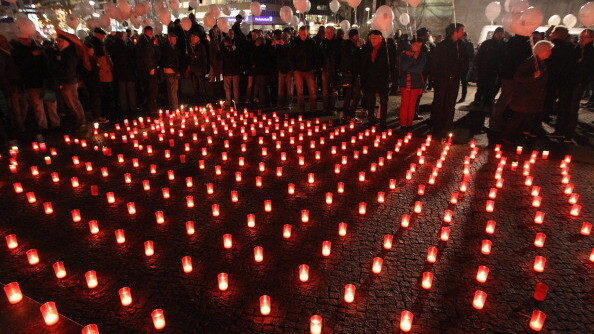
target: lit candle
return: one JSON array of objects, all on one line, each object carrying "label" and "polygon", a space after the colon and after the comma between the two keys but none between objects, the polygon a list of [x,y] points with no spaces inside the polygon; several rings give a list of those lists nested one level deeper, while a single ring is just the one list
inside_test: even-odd
[{"label": "lit candle", "polygon": [[90,324],[84,327],[83,328],[81,333],[84,334],[99,334],[99,330],[97,325],[95,324]]},{"label": "lit candle", "polygon": [[65,277],[67,274],[65,267],[63,262],[57,262],[53,264],[53,266],[54,272],[56,277],[60,279]]},{"label": "lit candle", "polygon": [[291,183],[289,183],[288,186],[288,194],[292,194],[291,195],[295,193],[295,184]]},{"label": "lit candle", "polygon": [[309,266],[305,264],[303,264],[299,266],[299,280],[302,282],[307,282],[309,279]]},{"label": "lit candle", "polygon": [[92,220],[88,222],[89,228],[91,234],[97,234],[99,231],[99,226],[97,221],[96,220]]},{"label": "lit candle", "polygon": [[377,274],[381,273],[383,264],[383,259],[379,257],[375,257],[374,259],[373,257],[372,271],[376,274]]},{"label": "lit candle", "polygon": [[325,196],[325,200],[326,204],[332,204],[333,200],[333,193],[329,192],[327,192]]},{"label": "lit candle", "polygon": [[22,193],[24,191],[22,186],[21,183],[17,183],[19,182],[15,183],[14,182],[13,186],[15,193]]},{"label": "lit candle", "polygon": [[571,204],[576,204],[578,201],[580,197],[580,195],[576,193],[572,193],[569,198],[568,201]]},{"label": "lit candle", "polygon": [[403,332],[409,332],[411,329],[414,316],[410,311],[405,310],[401,312],[400,326],[400,330]]},{"label": "lit candle", "polygon": [[195,225],[193,221],[187,221],[185,224],[186,228],[186,232],[188,235],[192,235],[196,232],[195,231],[194,225]]},{"label": "lit candle", "polygon": [[366,203],[364,202],[360,202],[359,204],[358,213],[361,215],[365,215],[366,213]]},{"label": "lit candle", "polygon": [[474,308],[479,310],[483,309],[487,296],[487,295],[484,291],[478,290],[475,293],[473,301],[473,306]]},{"label": "lit candle", "polygon": [[85,273],[86,282],[88,287],[90,288],[94,288],[98,286],[98,279],[95,271],[89,271]]},{"label": "lit candle", "polygon": [[534,243],[535,246],[540,248],[543,247],[546,239],[546,234],[542,233],[537,233],[535,238]]},{"label": "lit candle", "polygon": [[115,196],[113,192],[108,192],[106,193],[107,201],[110,205],[111,204],[115,203]]},{"label": "lit candle", "polygon": [[25,252],[28,260],[28,262],[30,265],[34,265],[38,264],[40,260],[39,259],[38,253],[36,249],[31,249]]},{"label": "lit candle", "polygon": [[144,246],[145,254],[146,256],[150,256],[154,255],[154,245],[153,241],[149,240],[144,242]]},{"label": "lit candle", "polygon": [[304,224],[305,223],[309,222],[309,210],[304,210],[306,209],[302,210],[301,211],[301,220]]},{"label": "lit candle", "polygon": [[136,212],[135,203],[133,202],[128,202],[127,205],[127,209],[129,214],[132,215],[136,214]]},{"label": "lit candle", "polygon": [[9,283],[4,286],[4,290],[10,304],[16,304],[20,302],[22,300],[23,296],[19,285],[18,282],[12,282],[10,283]]},{"label": "lit candle", "polygon": [[525,179],[524,185],[525,184],[527,186],[532,186],[533,182],[533,177],[531,176],[527,176]]},{"label": "lit candle", "polygon": [[590,254],[589,259],[591,262],[594,262],[594,248],[593,248]]},{"label": "lit candle", "polygon": [[260,246],[256,246],[258,247],[254,247],[254,260],[259,263],[263,261],[264,254],[263,253],[263,248]]},{"label": "lit candle", "polygon": [[579,216],[582,206],[577,204],[573,204],[571,208],[570,213],[571,215],[576,217]]},{"label": "lit candle", "polygon": [[534,196],[532,202],[532,206],[537,208],[541,206],[542,198],[539,196]]},{"label": "lit candle", "polygon": [[516,149],[516,153],[517,155],[521,155],[523,150],[523,147],[521,146],[517,146]]},{"label": "lit candle", "polygon": [[352,284],[346,284],[344,290],[344,299],[346,303],[351,303],[353,302],[355,297],[356,287]]},{"label": "lit candle", "polygon": [[496,199],[497,195],[497,193],[498,189],[496,188],[490,188],[489,193],[489,195],[488,195],[490,199]]},{"label": "lit candle", "polygon": [[428,250],[426,260],[429,263],[435,263],[437,259],[437,257],[438,251],[436,247],[429,247]]},{"label": "lit candle", "polygon": [[542,256],[536,256],[534,262],[533,268],[535,272],[543,272],[545,268],[546,262],[546,258]]},{"label": "lit candle", "polygon": [[267,212],[271,212],[272,210],[272,201],[270,200],[265,200],[264,203],[264,211]]},{"label": "lit candle", "polygon": [[123,229],[117,229],[115,232],[116,242],[119,244],[124,244],[126,240],[125,237],[125,233]]},{"label": "lit candle", "polygon": [[14,249],[19,246],[18,245],[17,236],[14,234],[10,234],[5,237],[8,249]]},{"label": "lit candle", "polygon": [[383,242],[383,248],[387,250],[389,250],[392,248],[393,240],[393,235],[389,234],[388,235],[384,235]]},{"label": "lit candle", "polygon": [[288,239],[291,237],[291,233],[292,227],[290,224],[284,224],[283,227],[283,238]]},{"label": "lit candle", "polygon": [[489,268],[485,266],[479,266],[478,269],[476,277],[476,280],[481,283],[483,283],[487,280],[489,272]]},{"label": "lit candle", "polygon": [[496,188],[500,189],[503,188],[504,183],[504,179],[502,177],[500,180],[499,178],[496,182]]},{"label": "lit candle", "polygon": [[486,239],[482,241],[481,249],[481,253],[485,255],[489,255],[491,251],[492,246],[492,242],[490,240],[486,240]]},{"label": "lit candle", "polygon": [[409,226],[410,222],[410,215],[406,214],[403,214],[401,220],[401,225],[403,228],[407,228]]},{"label": "lit candle", "polygon": [[537,211],[535,215],[534,222],[537,224],[542,224],[544,222],[545,212],[539,211]]},{"label": "lit candle", "polygon": [[212,212],[212,216],[214,217],[218,217],[220,214],[220,209],[219,204],[212,204],[211,208]]},{"label": "lit candle", "polygon": [[427,290],[431,289],[434,275],[430,272],[423,272],[422,276],[421,285],[423,289]]},{"label": "lit candle", "polygon": [[585,236],[589,236],[591,232],[592,228],[592,224],[588,222],[583,222],[582,226],[580,230],[580,234]]},{"label": "lit candle", "polygon": [[342,237],[346,236],[347,232],[347,223],[341,222],[338,226],[338,232],[339,236],[343,236]]},{"label": "lit candle", "polygon": [[331,252],[331,242],[329,241],[323,241],[322,244],[322,256],[326,257],[330,256]]},{"label": "lit candle", "polygon": [[531,319],[529,325],[532,330],[537,331],[541,331],[543,327],[546,318],[546,314],[542,312],[539,310],[534,310],[532,314]]},{"label": "lit candle", "polygon": [[496,222],[492,220],[488,220],[486,225],[485,232],[488,234],[493,234],[495,231]]},{"label": "lit candle", "polygon": [[159,330],[164,328],[166,324],[163,310],[161,309],[156,309],[151,312],[151,316],[155,329]]},{"label": "lit candle", "polygon": [[44,322],[49,326],[56,324],[59,320],[59,314],[55,303],[53,302],[47,302],[43,304],[42,304],[40,308],[40,310],[44,319]]},{"label": "lit candle", "polygon": [[129,287],[124,287],[120,289],[119,290],[119,295],[121,303],[124,306],[130,306],[133,300],[131,295],[131,291]]},{"label": "lit candle", "polygon": [[542,155],[541,156],[543,160],[544,160],[548,159],[549,155],[549,151],[542,151]]},{"label": "lit candle", "polygon": [[393,190],[397,188],[397,180],[395,179],[390,179],[389,182],[389,187],[392,191]]},{"label": "lit candle", "polygon": [[259,300],[260,302],[260,311],[262,315],[269,315],[271,311],[271,300],[269,296],[267,295],[262,295]]},{"label": "lit candle", "polygon": [[536,286],[535,291],[533,296],[536,300],[540,301],[544,301],[545,300],[549,290],[549,288],[546,284],[542,283],[537,283]]},{"label": "lit candle", "polygon": [[313,334],[321,334],[322,332],[322,317],[318,315],[313,315],[310,319],[310,333]]},{"label": "lit candle", "polygon": [[493,200],[487,200],[486,205],[486,212],[492,212],[494,211],[494,207],[495,203]]},{"label": "lit candle", "polygon": [[414,207],[414,211],[415,213],[420,214],[422,211],[422,202],[420,201],[415,201]]},{"label": "lit candle", "polygon": [[445,242],[449,240],[450,230],[450,228],[448,227],[442,227],[440,233],[440,240]]},{"label": "lit candle", "polygon": [[451,223],[452,222],[453,212],[450,210],[448,209],[444,211],[443,220],[443,221],[447,223]]},{"label": "lit candle", "polygon": [[262,177],[260,176],[256,176],[255,179],[256,187],[262,187],[263,183],[262,182]]},{"label": "lit candle", "polygon": [[426,186],[422,184],[421,183],[418,187],[417,194],[421,196],[423,196],[425,193]]},{"label": "lit candle", "polygon": [[453,192],[455,193],[452,193],[450,199],[450,203],[456,205],[458,203],[458,199],[459,195],[457,192]]},{"label": "lit candle", "polygon": [[182,264],[183,270],[185,273],[189,273],[193,271],[193,269],[192,258],[189,256],[184,256],[182,259]]},{"label": "lit candle", "polygon": [[531,195],[534,196],[539,196],[540,192],[540,189],[542,189],[538,186],[533,186],[531,191]]},{"label": "lit candle", "polygon": [[344,193],[345,187],[344,183],[342,182],[338,182],[337,185],[337,192],[340,193]]},{"label": "lit candle", "polygon": [[226,273],[219,273],[218,276],[218,284],[219,290],[224,291],[228,289],[228,274]]},{"label": "lit candle", "polygon": [[207,183],[206,186],[207,190],[207,194],[213,194],[214,192],[214,187],[212,183]]},{"label": "lit candle", "polygon": [[230,234],[224,234],[223,237],[223,245],[225,249],[229,249],[232,248],[233,244],[232,239],[232,235]]}]

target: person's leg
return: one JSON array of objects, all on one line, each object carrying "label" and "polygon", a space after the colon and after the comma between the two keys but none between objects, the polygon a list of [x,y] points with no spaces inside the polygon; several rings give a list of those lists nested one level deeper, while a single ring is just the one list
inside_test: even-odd
[{"label": "person's leg", "polygon": [[287,74],[282,74],[284,73],[279,72],[277,78],[278,76],[278,81],[277,102],[277,106],[280,107],[284,107],[286,103],[287,98],[286,95],[287,90],[286,83],[286,78]]},{"label": "person's leg", "polygon": [[444,121],[446,89],[446,83],[442,81],[443,82],[436,82],[434,88],[434,100],[433,98],[430,120],[432,128],[432,132],[438,136],[444,127]]},{"label": "person's leg", "polygon": [[286,74],[285,79],[286,95],[286,99],[285,106],[289,107],[292,103],[293,99],[293,91],[294,87],[293,80],[294,73],[295,72],[291,71]]},{"label": "person's leg", "polygon": [[126,98],[129,109],[134,114],[137,110],[137,101],[136,90],[136,86],[134,81],[129,81],[125,83],[126,87]]},{"label": "person's leg", "polygon": [[171,79],[172,97],[171,108],[172,110],[176,110],[178,108],[179,104],[178,96],[179,92],[179,80],[177,77],[177,75],[173,75]]},{"label": "person's leg", "polygon": [[357,109],[362,98],[362,94],[360,78],[357,74],[353,80],[353,90],[352,94],[353,94],[351,106],[353,116],[355,116],[355,112]]},{"label": "person's leg", "polygon": [[446,112],[445,127],[445,131],[451,132],[453,128],[453,123],[455,114],[456,106],[456,100],[458,96],[459,86],[458,82],[450,81],[447,85],[447,95],[445,103]]},{"label": "person's leg", "polygon": [[511,100],[514,88],[514,84],[513,80],[503,79],[501,87],[501,93],[497,102],[494,109],[489,121],[489,127],[492,131],[497,132],[503,131],[504,125],[504,118],[505,112]]},{"label": "person's leg", "polygon": [[249,103],[252,97],[252,93],[254,80],[254,76],[253,75],[249,75],[247,79],[247,83],[246,87],[245,96],[246,103]]},{"label": "person's leg", "polygon": [[330,106],[331,85],[330,82],[331,78],[331,74],[329,70],[325,70],[321,72],[322,84],[322,91],[323,107],[323,111],[325,112],[329,112]]},{"label": "person's leg", "polygon": [[389,86],[387,86],[383,91],[379,93],[380,106],[379,110],[380,118],[380,127],[382,128],[386,128],[387,122],[387,109],[389,93]]},{"label": "person's leg", "polygon": [[86,120],[83,108],[78,97],[77,84],[67,84],[61,86],[61,94],[67,106],[75,115],[77,119],[76,127],[80,126],[84,124]]},{"label": "person's leg", "polygon": [[226,100],[225,103],[226,106],[231,106],[232,102],[232,97],[233,83],[232,76],[223,76],[224,89],[225,93]]},{"label": "person's leg", "polygon": [[45,108],[47,114],[47,118],[49,121],[49,126],[52,127],[59,127],[61,124],[61,120],[57,110],[57,101],[55,100],[44,100],[44,110]]},{"label": "person's leg", "polygon": [[236,76],[232,76],[233,88],[233,102],[235,102],[235,107],[237,107],[237,105],[240,101],[240,75],[234,75]]},{"label": "person's leg", "polygon": [[130,111],[130,107],[128,103],[128,95],[127,88],[128,90],[127,82],[122,81],[118,81],[118,92],[120,104],[120,111],[124,114],[128,113]]},{"label": "person's leg", "polygon": [[400,126],[403,127],[408,126],[408,113],[410,108],[408,104],[410,103],[411,97],[411,90],[408,88],[404,87],[400,89],[401,93],[400,117]]},{"label": "person's leg", "polygon": [[376,96],[375,92],[367,90],[363,90],[363,98],[364,102],[367,112],[367,117],[369,121],[373,122],[377,122],[377,118],[375,114]]},{"label": "person's leg", "polygon": [[350,105],[353,93],[353,77],[352,73],[343,73],[343,85],[344,89],[343,108],[343,116],[349,118],[354,117],[354,110],[352,113]]},{"label": "person's leg", "polygon": [[[32,88],[26,90],[27,96],[28,94],[28,99],[33,109],[37,124],[40,129],[47,129],[47,120],[44,108],[43,99],[43,88]],[[25,118],[21,119],[24,125]]]},{"label": "person's leg", "polygon": [[467,75],[467,71],[464,71],[461,76],[461,82],[462,92],[460,102],[464,102],[466,98],[467,94],[468,84]]},{"label": "person's leg", "polygon": [[315,71],[308,71],[310,72],[305,72],[306,76],[306,82],[308,87],[309,101],[309,106],[310,112],[316,112],[317,110],[317,105],[316,98],[317,100],[316,90]]},{"label": "person's leg", "polygon": [[305,112],[305,105],[303,93],[304,89],[305,79],[305,72],[299,71],[295,71],[294,73],[297,96],[298,112],[303,113]]},{"label": "person's leg", "polygon": [[[581,84],[577,84],[570,92],[567,92],[567,99],[568,99],[566,108],[562,110],[565,113],[562,128],[558,129],[563,135],[569,138],[573,136],[578,123],[578,118],[579,114],[580,104],[582,98],[585,90],[585,86]],[[561,116],[561,112],[558,118],[558,120]]]},{"label": "person's leg", "polygon": [[153,75],[148,77],[148,86],[149,92],[148,90],[149,108],[149,113],[155,113],[157,110],[158,85],[158,84],[156,75]]}]

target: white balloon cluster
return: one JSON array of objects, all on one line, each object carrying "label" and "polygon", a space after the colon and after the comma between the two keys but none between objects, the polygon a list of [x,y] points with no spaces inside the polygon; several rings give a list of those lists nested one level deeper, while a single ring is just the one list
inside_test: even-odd
[{"label": "white balloon cluster", "polygon": [[[530,3],[526,0],[506,0],[504,7],[508,13],[503,17],[502,22],[503,28],[508,32],[523,36],[528,36],[538,28],[542,24],[544,17],[543,12],[539,9],[530,5]],[[494,15],[494,11],[490,14]]]}]

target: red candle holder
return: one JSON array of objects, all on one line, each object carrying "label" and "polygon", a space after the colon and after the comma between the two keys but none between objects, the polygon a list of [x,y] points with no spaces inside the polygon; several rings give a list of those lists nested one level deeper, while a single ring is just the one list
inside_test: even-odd
[{"label": "red candle holder", "polygon": [[159,309],[156,309],[151,312],[151,316],[155,329],[159,330],[163,329],[166,325],[165,317],[164,314],[163,310]]},{"label": "red candle holder", "polygon": [[299,266],[299,280],[302,282],[307,282],[309,279],[309,266],[305,264],[303,264]]},{"label": "red candle holder", "polygon": [[185,256],[181,259],[182,261],[182,266],[183,270],[185,273],[189,273],[193,271],[193,269],[192,258],[189,256]]},{"label": "red candle holder", "polygon": [[136,214],[137,211],[136,210],[135,203],[133,202],[128,202],[127,204],[127,208],[129,215],[133,215]]},{"label": "red candle holder", "polygon": [[344,290],[344,301],[347,303],[352,303],[354,300],[356,291],[356,287],[352,284],[346,284]]},{"label": "red candle holder", "polygon": [[43,318],[46,325],[51,326],[55,324],[59,321],[59,314],[55,303],[53,302],[47,302],[43,304],[42,304],[40,308],[41,313]]},{"label": "red candle holder", "polygon": [[358,208],[358,213],[361,215],[365,215],[366,213],[367,204],[364,202],[360,202]]},{"label": "red candle holder", "polygon": [[534,244],[535,246],[540,248],[544,247],[544,245],[546,238],[546,234],[542,233],[537,233],[535,237]]},{"label": "red candle holder", "polygon": [[423,272],[421,282],[421,287],[426,290],[427,290],[431,289],[434,276],[431,272]]},{"label": "red candle holder", "polygon": [[451,194],[450,201],[451,204],[456,205],[458,203],[459,193],[455,192]]},{"label": "red candle holder", "polygon": [[585,236],[589,236],[591,234],[592,228],[592,224],[588,222],[583,222],[582,226],[580,230],[580,234]]},{"label": "red candle holder", "polygon": [[97,275],[95,271],[89,271],[85,273],[85,277],[88,288],[96,288],[98,285],[98,280]]},{"label": "red candle holder", "polygon": [[263,248],[260,246],[256,246],[254,249],[254,260],[259,263],[263,261],[264,256],[263,252]]},{"label": "red candle holder", "polygon": [[343,237],[346,236],[347,232],[347,223],[342,222],[338,224],[338,232],[339,236]]},{"label": "red candle holder", "polygon": [[403,228],[407,228],[409,226],[410,222],[410,215],[406,214],[403,214],[401,220],[401,225]]},{"label": "red candle holder", "polygon": [[119,244],[124,244],[126,240],[125,235],[125,233],[123,229],[118,229],[113,233],[115,233],[116,241]]},{"label": "red candle holder", "polygon": [[542,283],[537,283],[536,286],[533,297],[538,301],[543,301],[546,299],[549,289],[549,288],[546,284]]},{"label": "red candle holder", "polygon": [[489,272],[489,268],[485,266],[479,266],[478,269],[476,277],[476,280],[481,283],[483,283],[487,280]]},{"label": "red candle holder", "polygon": [[283,227],[283,238],[285,239],[289,239],[291,237],[292,227],[290,224],[284,224]]},{"label": "red candle holder", "polygon": [[496,225],[496,222],[492,220],[488,220],[486,225],[485,232],[488,234],[494,234]]},{"label": "red candle holder", "polygon": [[149,257],[154,255],[154,242],[149,240],[144,242],[144,247],[145,255]]},{"label": "red candle holder", "polygon": [[539,211],[537,211],[535,215],[534,222],[537,224],[542,224],[544,222],[545,212]]},{"label": "red candle holder", "polygon": [[579,201],[580,195],[576,193],[572,193],[569,197],[568,202],[571,204],[575,204]]},{"label": "red candle holder", "polygon": [[405,310],[401,312],[400,321],[400,330],[403,332],[410,332],[414,316],[410,311]]},{"label": "red candle holder", "polygon": [[35,265],[39,263],[40,261],[37,250],[35,249],[31,249],[25,252],[28,260],[28,263],[31,265]]},{"label": "red candle holder", "polygon": [[227,290],[229,285],[228,280],[228,274],[226,273],[219,273],[217,277],[218,277],[218,287],[220,291],[225,291]]},{"label": "red candle holder", "polygon": [[214,217],[218,217],[220,214],[220,209],[219,204],[212,204],[211,208],[212,216]]},{"label": "red candle holder", "polygon": [[19,282],[13,282],[6,284],[4,287],[4,291],[10,304],[16,304],[22,301],[23,297],[20,287],[18,283]]},{"label": "red candle holder", "polygon": [[305,210],[301,210],[301,219],[302,223],[305,223],[309,222],[309,210],[303,209]]},{"label": "red candle holder", "polygon": [[447,209],[448,210],[444,210],[443,221],[447,223],[451,223],[453,219],[453,212],[451,210]]},{"label": "red candle holder", "polygon": [[571,216],[572,216],[576,217],[580,215],[581,210],[582,206],[577,204],[573,204],[570,211]]},{"label": "red candle holder", "polygon": [[327,257],[329,257],[331,253],[331,242],[329,241],[323,241],[322,244],[322,256]]},{"label": "red candle holder", "polygon": [[435,263],[437,259],[438,249],[435,247],[429,247],[428,250],[426,260],[429,263]]},{"label": "red candle holder", "polygon": [[267,295],[262,295],[259,300],[260,302],[260,313],[263,315],[269,315],[271,311],[271,300],[269,296]]},{"label": "red candle holder", "polygon": [[95,324],[90,324],[84,327],[83,328],[81,333],[84,334],[99,334],[99,330],[97,325]]},{"label": "red candle holder", "polygon": [[17,236],[14,234],[10,234],[5,237],[8,249],[14,249],[18,247],[18,243]]},{"label": "red candle holder", "polygon": [[421,201],[415,201],[414,206],[414,211],[416,214],[420,214],[422,211],[422,207],[423,205]]},{"label": "red candle holder", "polygon": [[487,295],[484,291],[478,290],[475,293],[473,300],[473,307],[478,310],[479,310],[483,309],[487,296]]},{"label": "red candle holder", "polygon": [[534,262],[533,268],[535,272],[543,272],[545,268],[546,262],[546,258],[542,256],[536,256]]},{"label": "red candle holder", "polygon": [[272,201],[270,200],[265,200],[264,203],[264,211],[267,212],[271,212],[272,210]]},{"label": "red candle holder", "polygon": [[124,287],[118,290],[121,303],[123,306],[127,306],[131,305],[133,300],[132,298],[131,291],[129,287]]},{"label": "red candle holder", "polygon": [[385,235],[384,234],[383,243],[383,248],[387,250],[389,250],[392,248],[393,242],[393,235],[389,234]]},{"label": "red candle holder", "polygon": [[195,232],[195,223],[192,221],[186,221],[185,225],[186,229],[186,233],[189,235],[193,235]]},{"label": "red candle holder", "polygon": [[534,310],[531,317],[529,325],[532,330],[536,331],[540,331],[543,329],[544,323],[546,319],[546,314],[538,310]]},{"label": "red candle holder", "polygon": [[337,192],[340,193],[344,193],[345,189],[345,186],[343,182],[338,182],[337,185]]},{"label": "red candle holder", "polygon": [[225,249],[231,249],[233,245],[232,236],[231,234],[224,234],[223,237],[223,245]]},{"label": "red candle holder", "polygon": [[372,269],[373,273],[378,274],[380,274],[382,270],[383,263],[383,259],[379,257],[375,257],[373,260],[372,265]]},{"label": "red candle holder", "polygon": [[322,325],[323,321],[322,317],[318,315],[315,315],[310,318],[310,334],[321,334],[322,332]]},{"label": "red candle holder", "polygon": [[497,188],[490,188],[488,197],[491,199],[496,199],[498,190]]},{"label": "red candle holder", "polygon": [[57,262],[52,265],[56,277],[59,279],[66,277],[67,273],[63,262]]},{"label": "red candle holder", "polygon": [[448,227],[442,227],[440,233],[440,240],[446,242],[449,240],[450,232],[450,228]]}]

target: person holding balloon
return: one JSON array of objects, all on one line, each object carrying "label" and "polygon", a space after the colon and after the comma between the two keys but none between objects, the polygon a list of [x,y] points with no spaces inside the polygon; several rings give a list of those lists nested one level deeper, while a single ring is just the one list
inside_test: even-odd
[{"label": "person holding balloon", "polygon": [[425,82],[423,74],[428,60],[426,53],[422,52],[423,41],[418,39],[411,40],[411,46],[410,50],[405,51],[400,54],[399,63],[399,86],[401,91],[400,124],[403,130],[407,130],[412,125],[420,95],[422,94],[425,86]]}]

